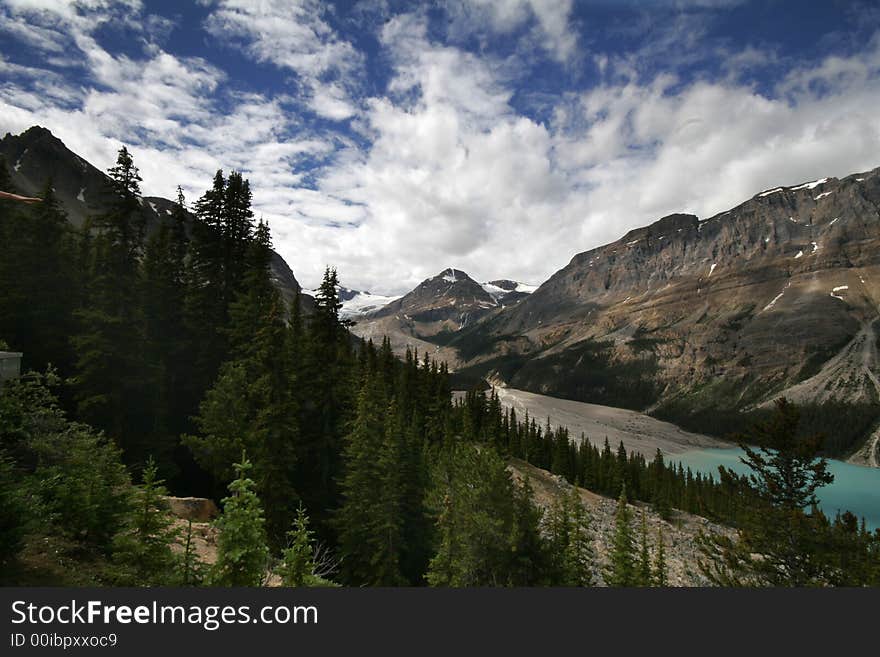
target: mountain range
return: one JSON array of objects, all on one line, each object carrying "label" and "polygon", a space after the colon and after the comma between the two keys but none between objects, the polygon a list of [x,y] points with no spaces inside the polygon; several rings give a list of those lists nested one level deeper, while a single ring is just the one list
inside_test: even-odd
[{"label": "mountain range", "polygon": [[747,410],[765,407],[781,394],[795,401],[876,405],[880,399],[878,344],[880,288],[880,168],[840,179],[828,178],[763,191],[733,208],[704,220],[689,214],[672,214],[628,233],[615,242],[577,254],[531,294],[508,306],[492,304],[481,288],[459,271],[463,282],[449,285],[442,275],[425,281],[408,295],[363,318],[354,330],[363,335],[395,334],[398,349],[407,343],[441,352],[460,374],[547,395],[653,411],[674,409],[686,413],[717,409]]},{"label": "mountain range", "polygon": [[[781,395],[797,401],[877,406],[880,401],[880,320],[880,168],[842,178],[827,178],[759,192],[736,207],[703,220],[691,214],[673,214],[627,233],[615,242],[573,255],[570,262],[538,287],[503,279],[480,283],[461,270],[449,267],[398,298],[339,288],[343,315],[354,320],[353,333],[377,341],[387,335],[398,354],[411,347],[447,362],[461,382],[487,381],[548,395],[643,410],[676,419],[691,413],[759,409]],[[44,128],[34,127],[19,135],[5,135],[0,146],[15,187],[36,196],[50,179],[72,222],[78,226],[107,205],[107,176],[74,153]],[[273,280],[289,300],[301,289],[289,265],[276,253],[272,262]],[[143,196],[140,209],[149,226],[171,211],[171,200]],[[306,305],[314,292],[303,290]]]}]

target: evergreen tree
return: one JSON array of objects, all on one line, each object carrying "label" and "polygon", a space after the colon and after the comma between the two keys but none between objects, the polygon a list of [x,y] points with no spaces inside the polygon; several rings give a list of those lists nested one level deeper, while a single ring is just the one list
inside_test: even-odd
[{"label": "evergreen tree", "polygon": [[299,587],[304,586],[326,586],[334,584],[317,573],[320,567],[317,561],[316,546],[313,533],[309,528],[309,522],[304,508],[301,504],[297,510],[294,528],[288,534],[288,545],[282,552],[282,561],[279,569],[279,573],[285,586]]},{"label": "evergreen tree", "polygon": [[216,586],[260,586],[265,578],[269,554],[264,527],[265,523],[261,502],[254,490],[255,482],[247,476],[252,465],[243,453],[241,461],[233,466],[238,476],[229,486],[230,496],[222,500],[223,514],[214,522],[218,530],[217,549],[217,559],[211,570],[210,583]]},{"label": "evergreen tree", "polygon": [[78,313],[82,329],[74,339],[78,359],[76,382],[79,416],[98,428],[106,430],[123,448],[129,461],[145,461],[146,437],[152,430],[151,413],[145,388],[150,380],[144,358],[144,343],[139,262],[142,254],[144,226],[139,209],[138,171],[125,146],[119,152],[116,165],[109,170],[111,182],[110,210],[95,220],[89,275],[88,304]]},{"label": "evergreen tree", "polygon": [[714,583],[722,585],[771,586],[804,586],[834,583],[836,576],[834,561],[823,547],[829,528],[827,520],[817,509],[816,490],[834,481],[825,460],[816,456],[822,444],[822,437],[799,438],[797,431],[799,416],[798,408],[781,398],[777,402],[774,416],[766,422],[758,424],[749,439],[760,447],[755,449],[742,442],[745,455],[742,460],[752,470],[749,476],[739,476],[725,468],[720,468],[721,480],[735,494],[748,497],[748,511],[740,516],[738,538],[717,534],[707,534],[700,537],[700,569]]},{"label": "evergreen tree", "polygon": [[504,461],[491,449],[448,442],[434,470],[434,485],[429,495],[430,507],[436,520],[437,550],[429,565],[427,579],[431,586],[526,586],[547,583],[549,579],[546,547],[539,539],[540,512],[534,507],[527,489],[515,487]]},{"label": "evergreen tree", "polygon": [[172,526],[172,520],[161,499],[168,492],[159,478],[156,463],[151,459],[143,470],[143,482],[136,494],[130,528],[116,536],[114,548],[114,559],[122,568],[119,579],[120,584],[132,586],[147,586],[166,585],[174,582],[176,559],[170,547],[179,534]]},{"label": "evergreen tree", "polygon": [[605,581],[609,586],[620,587],[628,587],[637,586],[640,581],[636,561],[636,549],[631,524],[631,513],[628,507],[625,488],[620,494],[610,554],[610,564],[605,573]]},{"label": "evergreen tree", "polygon": [[79,281],[74,260],[73,240],[69,224],[56,196],[50,179],[42,193],[43,202],[26,209],[18,207],[10,201],[0,202],[0,241],[3,245],[3,256],[0,260],[0,333],[17,350],[24,352],[23,367],[42,371],[50,364],[68,376],[71,372],[72,356],[69,337],[75,328],[73,316],[79,293]]},{"label": "evergreen tree", "polygon": [[342,480],[340,464],[351,415],[357,404],[356,397],[358,388],[354,378],[354,365],[348,332],[339,316],[338,279],[335,270],[328,268],[316,297],[314,310],[309,318],[307,336],[302,361],[302,377],[309,385],[308,399],[302,405],[300,418],[302,453],[296,479],[300,484],[300,491],[313,519],[327,535],[327,523],[330,510],[340,506],[338,483]]},{"label": "evergreen tree", "polygon": [[666,560],[664,540],[663,536],[662,523],[658,528],[657,548],[656,557],[653,573],[653,578],[654,586],[660,587],[664,587],[668,586],[668,568]]},{"label": "evergreen tree", "polygon": [[213,382],[226,351],[224,328],[227,324],[226,305],[221,290],[225,277],[223,269],[223,244],[222,239],[223,213],[226,182],[222,171],[217,170],[211,187],[195,202],[195,212],[188,252],[186,275],[187,282],[184,315],[186,327],[193,340],[193,369],[187,397],[193,405],[198,402],[202,393]]},{"label": "evergreen tree", "polygon": [[300,449],[298,407],[294,391],[298,383],[291,362],[290,335],[284,324],[282,302],[279,294],[270,282],[268,269],[271,247],[268,227],[262,222],[248,250],[248,269],[242,287],[230,309],[230,325],[226,331],[236,357],[223,365],[216,383],[208,392],[195,419],[201,435],[184,437],[184,442],[193,452],[198,463],[212,474],[218,483],[228,482],[231,475],[228,465],[243,448],[253,455],[256,472],[257,490],[266,507],[267,531],[271,545],[280,550],[292,521],[298,496],[293,483]]},{"label": "evergreen tree", "polygon": [[[121,462],[119,449],[88,426],[68,421],[50,387],[59,385],[58,377],[51,371],[46,376],[33,374],[5,383],[0,390],[0,447],[15,464],[16,470],[24,479],[15,479],[20,493],[25,494],[32,512],[28,524],[33,531],[52,538],[54,548],[46,552],[43,567],[66,574],[65,561],[88,556],[96,560],[106,559],[111,553],[117,533],[127,525],[133,509],[133,497],[129,475]],[[14,504],[16,495],[9,503]]]},{"label": "evergreen tree", "polygon": [[[385,421],[384,400],[380,379],[376,376],[366,376],[358,397],[357,413],[350,432],[346,438],[343,460],[344,474],[340,487],[343,502],[336,519],[343,572],[347,581],[360,584],[383,585],[398,585],[402,583],[399,560],[402,549],[400,499],[401,483],[399,479],[399,420],[393,416],[390,421]],[[396,416],[396,409],[392,408],[391,414]]]},{"label": "evergreen tree", "polygon": [[170,469],[177,436],[186,429],[188,410],[182,399],[184,393],[190,342],[184,323],[183,309],[186,292],[185,259],[188,241],[185,228],[186,212],[182,191],[178,186],[178,199],[168,220],[163,220],[147,243],[143,264],[143,286],[145,334],[152,385],[153,428],[152,451],[160,456],[160,466]]},{"label": "evergreen tree", "polygon": [[549,552],[553,561],[553,576],[552,585],[585,587],[594,585],[595,554],[593,549],[589,515],[576,489],[572,488],[570,492],[558,500],[551,508],[547,515],[545,527],[547,534]]},{"label": "evergreen tree", "polygon": [[645,511],[641,511],[641,528],[639,558],[637,572],[638,586],[651,586],[653,581],[648,540],[647,521]]},{"label": "evergreen tree", "polygon": [[205,569],[195,550],[194,537],[191,519],[187,524],[187,529],[183,537],[183,550],[178,565],[178,579],[181,586],[197,586],[201,585],[205,577]]}]

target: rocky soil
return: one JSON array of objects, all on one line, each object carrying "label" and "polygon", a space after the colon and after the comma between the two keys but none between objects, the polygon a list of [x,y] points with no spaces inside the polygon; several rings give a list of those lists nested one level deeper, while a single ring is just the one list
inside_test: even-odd
[{"label": "rocky soil", "polygon": [[[640,532],[641,514],[645,514],[652,560],[655,554],[658,531],[662,526],[665,551],[668,565],[668,578],[670,586],[681,587],[709,586],[709,582],[699,571],[696,539],[701,532],[715,532],[735,535],[732,529],[711,522],[707,519],[675,510],[671,521],[665,521],[645,504],[630,504],[633,515],[633,523],[637,536]],[[597,564],[595,576],[598,585],[605,586],[602,572],[609,562],[609,546],[612,539],[618,502],[578,487],[578,494],[591,515]],[[573,487],[566,480],[522,461],[513,458],[509,467],[516,481],[523,481],[526,477],[534,491],[534,500],[539,507],[547,508]]]}]

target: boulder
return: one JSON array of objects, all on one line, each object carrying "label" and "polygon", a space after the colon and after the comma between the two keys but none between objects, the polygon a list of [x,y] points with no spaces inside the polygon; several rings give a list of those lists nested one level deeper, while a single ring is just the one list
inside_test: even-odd
[{"label": "boulder", "polygon": [[206,498],[188,497],[179,497],[167,496],[164,498],[167,503],[170,511],[173,515],[182,519],[194,522],[209,522],[218,515],[219,511],[215,503],[211,500]]}]

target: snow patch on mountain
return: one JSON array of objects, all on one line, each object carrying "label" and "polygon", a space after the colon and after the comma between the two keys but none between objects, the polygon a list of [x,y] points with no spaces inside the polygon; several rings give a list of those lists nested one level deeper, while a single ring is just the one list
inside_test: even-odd
[{"label": "snow patch on mountain", "polygon": [[19,171],[21,167],[21,163],[24,156],[28,151],[27,147],[21,154],[14,166],[14,171],[18,172]]},{"label": "snow patch on mountain", "polygon": [[792,190],[809,189],[811,190],[818,186],[828,182],[829,178],[823,178],[817,180],[805,183],[791,188]]},{"label": "snow patch on mountain", "polygon": [[449,268],[444,275],[443,278],[444,281],[452,283],[456,283],[459,280],[456,275],[456,270],[453,268]]},{"label": "snow patch on mountain", "polygon": [[536,290],[537,286],[531,285],[516,281],[507,281],[513,285],[502,287],[491,282],[481,283],[481,287],[498,302],[509,294],[514,293],[530,294]]},{"label": "snow patch on mountain", "polygon": [[[390,296],[375,294],[365,291],[350,290],[346,288],[340,288],[340,300],[342,304],[339,315],[343,318],[351,318],[361,316],[375,311],[400,298],[400,295],[396,296]],[[303,289],[302,293],[314,297],[318,295],[318,290],[311,290]]]}]

